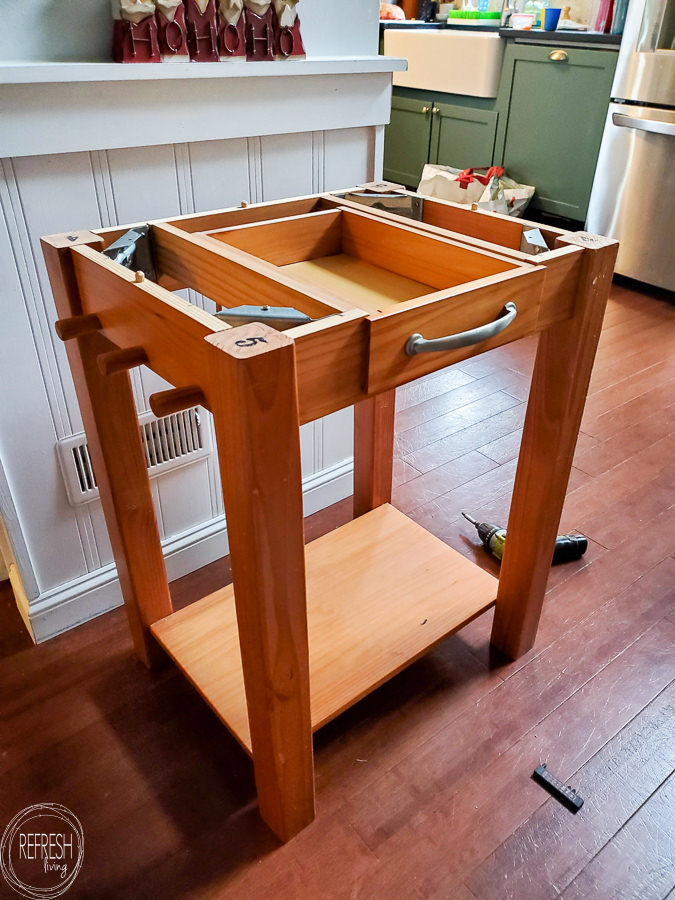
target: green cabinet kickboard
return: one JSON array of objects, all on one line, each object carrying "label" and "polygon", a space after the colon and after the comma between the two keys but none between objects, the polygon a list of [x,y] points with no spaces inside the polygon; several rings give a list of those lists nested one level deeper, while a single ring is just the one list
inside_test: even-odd
[{"label": "green cabinet kickboard", "polygon": [[566,60],[550,59],[552,46],[509,43],[506,49],[501,78],[499,104],[502,112],[497,135],[497,157],[510,176],[519,181],[535,185],[537,191],[532,206],[546,212],[578,220],[585,218],[606,115],[617,56],[615,51],[565,47]]}]

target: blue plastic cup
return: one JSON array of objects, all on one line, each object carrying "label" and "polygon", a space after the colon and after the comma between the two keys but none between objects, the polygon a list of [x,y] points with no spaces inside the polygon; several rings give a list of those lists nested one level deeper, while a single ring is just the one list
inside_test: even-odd
[{"label": "blue plastic cup", "polygon": [[543,30],[548,31],[555,31],[558,24],[561,12],[561,8],[547,8],[542,10],[543,18]]}]

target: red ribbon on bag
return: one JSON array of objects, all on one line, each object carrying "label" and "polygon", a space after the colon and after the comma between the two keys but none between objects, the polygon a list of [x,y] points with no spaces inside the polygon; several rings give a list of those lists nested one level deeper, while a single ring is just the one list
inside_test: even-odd
[{"label": "red ribbon on bag", "polygon": [[[465,191],[470,183],[477,181],[486,187],[494,176],[500,178],[504,173],[504,168],[497,166],[490,167],[482,167],[465,169],[457,176],[456,180]],[[476,173],[483,170],[487,171],[485,175],[480,175]]]}]

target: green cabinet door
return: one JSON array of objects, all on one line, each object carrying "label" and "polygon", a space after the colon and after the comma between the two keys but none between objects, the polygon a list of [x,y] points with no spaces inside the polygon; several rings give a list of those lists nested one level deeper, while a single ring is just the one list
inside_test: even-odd
[{"label": "green cabinet door", "polygon": [[498,144],[502,149],[498,156],[508,175],[523,183],[534,185],[537,189],[532,205],[546,212],[580,220],[585,218],[607,110],[617,55],[615,51],[524,45],[510,42],[505,54],[500,101],[502,116]]},{"label": "green cabinet door", "polygon": [[438,102],[432,107],[432,124],[430,162],[462,169],[472,167],[478,168],[492,165],[494,154],[498,117],[498,112]]},{"label": "green cabinet door", "polygon": [[391,120],[385,131],[384,158],[384,179],[403,184],[408,187],[417,187],[423,168],[429,157],[429,145],[431,129],[431,113],[432,103],[431,99],[411,99],[393,96],[392,103]]}]

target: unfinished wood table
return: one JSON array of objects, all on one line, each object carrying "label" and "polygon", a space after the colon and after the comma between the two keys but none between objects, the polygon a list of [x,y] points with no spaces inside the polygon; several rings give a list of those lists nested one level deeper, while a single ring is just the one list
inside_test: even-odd
[{"label": "unfinished wood table", "polygon": [[[462,626],[495,604],[492,644],[514,659],[534,643],[555,540],[618,244],[589,234],[541,228],[548,249],[536,257],[520,252],[522,232],[530,223],[468,209],[387,186],[364,186],[348,191],[150,222],[156,282],[102,255],[128,228],[68,233],[43,239],[43,247],[82,414],[136,651],[148,666],[167,652],[253,759],[260,813],[281,841],[288,840],[314,818],[312,733]],[[539,339],[499,582],[390,505],[396,386],[533,332]],[[176,387],[150,398],[158,417],[200,403],[214,415],[234,584],[173,613],[128,371],[144,363]],[[350,405],[355,405],[354,521],[304,546],[299,425]],[[312,321],[282,331],[254,322],[233,327],[172,293],[189,286],[225,307],[250,304],[295,308]]]}]

